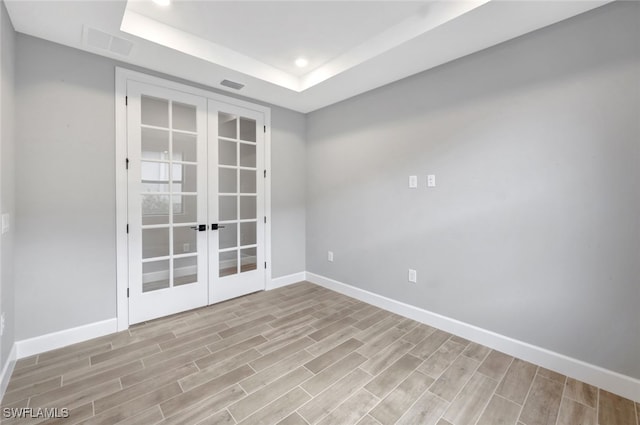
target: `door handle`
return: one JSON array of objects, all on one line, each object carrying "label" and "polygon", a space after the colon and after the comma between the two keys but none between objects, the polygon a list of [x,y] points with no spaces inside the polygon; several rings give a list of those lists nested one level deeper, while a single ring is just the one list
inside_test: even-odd
[{"label": "door handle", "polygon": [[212,223],[214,224],[211,224],[211,230],[218,230],[226,227],[224,226],[222,226],[216,223]]},{"label": "door handle", "polygon": [[196,226],[191,226],[190,228],[195,230],[202,231],[206,231],[206,225],[198,225]]}]

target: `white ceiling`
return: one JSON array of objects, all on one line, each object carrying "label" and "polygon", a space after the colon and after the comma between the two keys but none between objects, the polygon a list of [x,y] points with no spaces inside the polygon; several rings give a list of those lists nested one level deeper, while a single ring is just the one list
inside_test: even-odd
[{"label": "white ceiling", "polygon": [[[200,1],[174,0],[165,8],[147,0],[129,1],[54,1],[7,0],[6,4],[12,23],[17,31],[270,103],[302,112],[309,112],[510,39],[605,4],[612,0],[476,0],[454,1]],[[107,35],[103,48],[87,44],[87,32],[90,28],[114,36],[113,42]],[[238,92],[219,85],[225,79],[245,84]],[[296,57],[305,57],[310,64],[303,69],[294,66]],[[132,42],[132,49],[126,54],[128,42]]]},{"label": "white ceiling", "polygon": [[[230,49],[294,75],[301,76],[363,43],[387,29],[400,23],[420,10],[425,5],[420,2],[325,2],[220,2],[185,1],[176,2],[168,7],[158,7],[154,2],[128,2],[127,11],[133,11],[160,22]],[[294,59],[300,56],[308,57],[310,64],[305,70],[294,66]]]}]

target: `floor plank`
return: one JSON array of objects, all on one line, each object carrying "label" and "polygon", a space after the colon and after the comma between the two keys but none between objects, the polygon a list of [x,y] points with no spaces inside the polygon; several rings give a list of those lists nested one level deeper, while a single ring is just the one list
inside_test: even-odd
[{"label": "floor plank", "polygon": [[479,362],[468,357],[464,356],[460,356],[450,366],[435,382],[429,390],[436,395],[448,401],[452,401],[456,395],[465,385],[479,366]]},{"label": "floor plank", "polygon": [[423,373],[436,379],[449,367],[464,350],[465,346],[450,340],[448,340],[420,366],[419,370]]},{"label": "floor plank", "polygon": [[318,424],[322,425],[349,424],[356,423],[367,414],[368,411],[376,405],[379,399],[367,391],[365,390],[360,390],[334,410]]},{"label": "floor plank", "polygon": [[521,406],[498,395],[493,395],[485,410],[479,419],[476,425],[515,425],[521,409]]},{"label": "floor plank", "polygon": [[531,363],[515,358],[496,391],[496,393],[518,404],[524,404],[525,399],[535,376],[537,367]]},{"label": "floor plank", "polygon": [[361,388],[365,383],[371,379],[370,375],[358,368],[315,397],[302,407],[298,411],[303,418],[311,424],[315,423],[324,416],[328,414],[341,403]]},{"label": "floor plank", "polygon": [[524,425],[555,425],[557,418],[560,405],[563,388],[563,383],[556,380],[548,379],[541,375],[537,375],[534,379],[529,395],[526,401],[519,419]]},{"label": "floor plank", "polygon": [[474,425],[484,410],[490,399],[498,383],[494,380],[478,372],[476,372],[462,390],[453,401],[445,413],[443,418],[457,425]]},{"label": "floor plank", "polygon": [[558,418],[557,425],[596,425],[597,416],[595,407],[594,409],[578,402],[565,397],[562,401]]},{"label": "floor plank", "polygon": [[257,391],[254,392],[228,407],[228,410],[237,421],[241,421],[263,407],[295,388],[300,384],[309,378],[314,375],[303,367],[300,367],[285,375]]},{"label": "floor plank", "polygon": [[636,425],[636,413],[634,410],[634,403],[629,400],[604,390],[599,391],[598,421],[599,425],[610,425],[619,424],[630,425]]},{"label": "floor plank", "polygon": [[427,391],[418,399],[414,405],[407,410],[397,423],[399,425],[413,425],[417,424],[426,425],[439,425],[448,424],[445,420],[437,421],[445,411],[447,409],[448,403],[444,400]]},{"label": "floor plank", "polygon": [[425,391],[434,380],[419,372],[414,372],[376,406],[369,414],[383,425],[390,425],[395,423],[405,412]]}]

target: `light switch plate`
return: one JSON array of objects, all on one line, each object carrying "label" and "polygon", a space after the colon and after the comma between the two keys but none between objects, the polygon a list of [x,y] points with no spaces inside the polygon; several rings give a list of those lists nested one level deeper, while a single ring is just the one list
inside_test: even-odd
[{"label": "light switch plate", "polygon": [[417,274],[416,270],[410,269],[408,271],[408,281],[412,283],[416,283],[417,281]]},{"label": "light switch plate", "polygon": [[7,213],[1,215],[1,228],[2,234],[4,234],[8,232],[10,227],[10,215]]},{"label": "light switch plate", "polygon": [[417,188],[418,184],[418,181],[417,176],[413,175],[411,176],[409,176],[409,188]]}]

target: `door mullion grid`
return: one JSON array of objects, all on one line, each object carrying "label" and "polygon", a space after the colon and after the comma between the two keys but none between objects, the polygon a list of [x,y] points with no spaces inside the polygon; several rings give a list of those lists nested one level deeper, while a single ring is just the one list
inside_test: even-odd
[{"label": "door mullion grid", "polygon": [[174,263],[173,259],[174,253],[174,224],[173,201],[173,195],[174,187],[173,183],[174,179],[173,172],[174,172],[173,161],[173,119],[172,115],[173,107],[173,100],[168,99],[169,138],[169,207],[169,282],[169,288],[173,288],[174,284]]},{"label": "door mullion grid", "polygon": [[[206,135],[206,182],[206,218],[208,223],[218,222],[218,199],[217,195],[214,198],[214,189],[217,194],[218,188],[216,179],[213,173],[218,173],[218,124],[217,119],[211,119],[213,112],[209,101],[207,99],[206,112],[207,116]],[[207,248],[206,265],[208,272],[208,280],[207,284],[209,289],[207,303],[210,304],[214,293],[214,289],[210,283],[214,277],[218,275],[218,270],[213,266],[219,263],[218,240],[218,235],[214,233],[207,236],[206,246]],[[213,183],[215,180],[216,183],[215,188]]]},{"label": "door mullion grid", "polygon": [[236,200],[237,207],[236,212],[237,212],[236,221],[237,224],[236,229],[237,234],[236,245],[236,258],[237,262],[236,269],[236,273],[239,274],[241,270],[241,266],[240,243],[240,224],[239,220],[240,214],[240,195],[239,197],[240,189],[240,159],[241,161],[240,152],[240,124],[241,118],[239,114],[236,117],[236,173],[237,177]]}]

